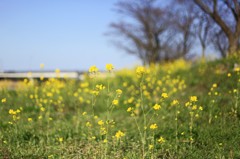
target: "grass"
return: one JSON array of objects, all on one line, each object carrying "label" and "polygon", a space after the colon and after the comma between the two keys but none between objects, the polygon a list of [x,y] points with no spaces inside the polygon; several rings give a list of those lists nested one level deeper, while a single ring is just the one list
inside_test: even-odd
[{"label": "grass", "polygon": [[89,73],[83,81],[53,79],[36,81],[25,79],[14,84],[14,88],[9,88],[11,81],[2,81],[0,95],[0,158],[120,158],[132,159],[147,158],[220,158],[240,158],[240,135],[239,131],[240,121],[239,99],[240,77],[240,72],[236,65],[240,63],[236,57],[202,64],[190,64],[182,60],[157,66],[152,66],[148,68],[140,67],[133,69],[116,71],[112,70],[112,65],[107,65],[106,77],[101,77],[96,68],[92,67]]}]

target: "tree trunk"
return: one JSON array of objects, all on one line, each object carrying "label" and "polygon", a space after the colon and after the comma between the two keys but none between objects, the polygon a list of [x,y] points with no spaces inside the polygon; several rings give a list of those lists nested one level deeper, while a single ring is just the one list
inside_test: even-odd
[{"label": "tree trunk", "polygon": [[227,56],[231,56],[236,54],[237,55],[239,56],[238,45],[238,41],[239,37],[238,36],[234,36],[234,37],[229,38],[229,43],[228,52]]},{"label": "tree trunk", "polygon": [[202,49],[202,60],[205,61],[205,52],[206,48],[203,44]]}]

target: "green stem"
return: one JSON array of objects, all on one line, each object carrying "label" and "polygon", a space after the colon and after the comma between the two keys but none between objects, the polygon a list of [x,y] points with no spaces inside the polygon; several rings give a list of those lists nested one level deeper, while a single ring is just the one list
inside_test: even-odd
[{"label": "green stem", "polygon": [[140,84],[140,92],[141,104],[141,108],[143,115],[143,121],[144,119],[143,124],[144,122],[143,131],[144,132],[142,138],[141,136],[142,140],[142,148],[143,156],[141,157],[145,158],[145,151],[146,137],[146,127],[147,129],[146,125],[147,127],[146,122],[146,114],[144,110],[144,107],[143,94],[142,86],[143,82],[143,76],[142,76]]},{"label": "green stem", "polygon": [[193,138],[192,132],[193,126],[193,114],[191,114],[190,127],[190,148],[192,151]]},{"label": "green stem", "polygon": [[176,152],[178,152],[178,109],[176,104],[175,120],[176,124],[175,127],[176,125],[175,129],[176,128],[175,136],[176,134],[175,138],[176,142],[176,146],[175,149],[176,147]]}]

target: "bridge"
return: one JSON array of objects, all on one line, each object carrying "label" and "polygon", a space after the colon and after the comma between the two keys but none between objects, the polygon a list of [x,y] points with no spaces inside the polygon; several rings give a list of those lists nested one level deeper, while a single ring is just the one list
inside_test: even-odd
[{"label": "bridge", "polygon": [[17,72],[11,71],[8,71],[4,72],[0,72],[0,79],[6,79],[15,80],[28,78],[31,79],[38,79],[45,78],[43,79],[54,78],[65,78],[72,79],[83,80],[84,76],[84,74],[83,72],[75,71],[63,71],[59,72],[51,71],[27,71]]}]

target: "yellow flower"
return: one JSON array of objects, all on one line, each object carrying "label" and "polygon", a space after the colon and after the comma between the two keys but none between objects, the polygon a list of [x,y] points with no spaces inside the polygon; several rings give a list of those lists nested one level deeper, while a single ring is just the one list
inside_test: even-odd
[{"label": "yellow flower", "polygon": [[40,65],[41,70],[42,69],[44,68],[44,64],[42,62]]},{"label": "yellow flower", "polygon": [[9,112],[10,115],[16,115],[16,111],[15,111],[12,109],[10,109]]},{"label": "yellow flower", "polygon": [[28,118],[28,121],[31,122],[32,122],[32,118]]},{"label": "yellow flower", "polygon": [[121,89],[117,89],[116,91],[117,95],[121,95],[122,94],[122,90]]},{"label": "yellow flower", "polygon": [[90,122],[87,122],[86,125],[87,127],[91,127],[92,126]]},{"label": "yellow flower", "polygon": [[100,95],[99,94],[99,91],[93,90],[91,93],[96,96]]},{"label": "yellow flower", "polygon": [[63,138],[61,137],[59,137],[58,140],[59,142],[63,142]]},{"label": "yellow flower", "polygon": [[139,78],[140,77],[146,72],[145,68],[143,66],[139,66],[138,68],[137,66],[136,73]]},{"label": "yellow flower", "polygon": [[234,71],[239,72],[240,71],[240,67],[238,66],[234,68]]},{"label": "yellow flower", "polygon": [[114,69],[114,66],[111,64],[106,64],[106,67],[105,67],[108,72],[109,70],[109,72]]},{"label": "yellow flower", "polygon": [[154,145],[149,144],[151,145],[149,145],[149,150],[153,149]]},{"label": "yellow flower", "polygon": [[96,65],[94,65],[89,68],[89,73],[94,73],[98,72],[98,67],[97,69]]},{"label": "yellow flower", "polygon": [[126,135],[121,131],[120,130],[116,132],[115,136],[118,140],[119,139],[124,136]]},{"label": "yellow flower", "polygon": [[60,73],[60,69],[56,69],[55,72],[55,73],[59,74],[57,73]]},{"label": "yellow flower", "polygon": [[227,76],[230,77],[231,77],[231,73],[228,73]]},{"label": "yellow flower", "polygon": [[44,76],[42,74],[40,77],[41,82],[42,81],[44,80]]},{"label": "yellow flower", "polygon": [[217,84],[215,83],[211,86],[214,88],[218,87],[217,86]]},{"label": "yellow flower", "polygon": [[102,126],[104,123],[101,119],[99,122],[98,120],[98,125]]},{"label": "yellow flower", "polygon": [[[49,92],[47,94],[48,97],[52,97],[53,95],[53,93]],[[31,100],[33,97],[31,94],[30,96]]]},{"label": "yellow flower", "polygon": [[158,128],[157,124],[151,124],[150,126],[150,130],[151,128],[153,130]]},{"label": "yellow flower", "polygon": [[197,105],[193,105],[192,108],[192,110],[196,110],[197,109]]},{"label": "yellow flower", "polygon": [[178,100],[173,100],[172,103],[172,105],[176,105],[180,103],[179,102]]},{"label": "yellow flower", "polygon": [[80,85],[81,88],[87,88],[89,85],[89,83],[87,82],[81,82]]},{"label": "yellow flower", "polygon": [[119,101],[116,99],[115,98],[112,102],[113,105],[118,105]]},{"label": "yellow flower", "polygon": [[164,138],[161,136],[158,140],[159,143],[162,144],[160,143],[165,143],[166,142]]},{"label": "yellow flower", "polygon": [[43,107],[40,108],[41,111],[45,111],[45,108]]},{"label": "yellow flower", "polygon": [[87,112],[83,112],[82,114],[83,116],[87,114]]},{"label": "yellow flower", "polygon": [[158,104],[155,104],[153,107],[154,110],[158,110],[162,107]]},{"label": "yellow flower", "polygon": [[191,96],[190,99],[191,102],[196,102],[197,100],[197,96]]},{"label": "yellow flower", "polygon": [[107,134],[107,131],[105,127],[101,127],[100,130],[100,134],[103,135]]},{"label": "yellow flower", "polygon": [[163,93],[160,95],[164,98],[168,98],[168,94],[167,93]]},{"label": "yellow flower", "polygon": [[96,88],[97,90],[101,90],[105,89],[105,86],[101,84],[97,85],[96,84]]},{"label": "yellow flower", "polygon": [[104,139],[103,142],[106,143],[109,141],[106,139]]},{"label": "yellow flower", "polygon": [[186,102],[185,105],[186,107],[190,106],[190,102]]},{"label": "yellow flower", "polygon": [[7,101],[6,98],[4,98],[0,101],[3,103],[5,103]]},{"label": "yellow flower", "polygon": [[133,110],[132,107],[129,107],[127,110],[127,112],[131,112]]}]

